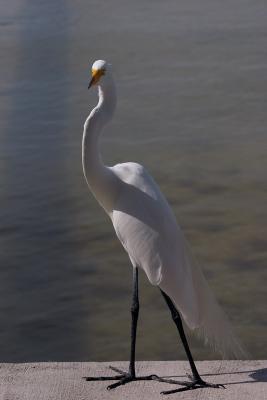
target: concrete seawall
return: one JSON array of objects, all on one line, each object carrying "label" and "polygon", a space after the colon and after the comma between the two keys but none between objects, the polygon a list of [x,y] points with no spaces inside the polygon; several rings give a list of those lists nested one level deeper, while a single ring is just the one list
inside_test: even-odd
[{"label": "concrete seawall", "polygon": [[[214,383],[220,383],[225,385],[226,389],[217,389],[209,388],[192,390],[173,394],[166,396],[160,394],[161,391],[175,389],[175,385],[153,381],[141,381],[133,382],[110,391],[105,390],[110,381],[102,382],[88,382],[82,378],[88,376],[110,376],[114,373],[108,368],[110,364],[122,369],[127,369],[128,363],[124,362],[101,363],[95,362],[50,362],[17,364],[13,363],[0,363],[0,400],[99,400],[107,400],[170,399],[193,399],[218,400],[222,399],[241,400],[267,400],[267,361],[229,361],[225,361],[205,361],[197,362],[198,369],[204,380]],[[190,372],[187,361],[157,362],[144,362],[137,362],[137,375],[157,374],[162,377],[171,377],[177,380],[188,380],[186,374]]]}]

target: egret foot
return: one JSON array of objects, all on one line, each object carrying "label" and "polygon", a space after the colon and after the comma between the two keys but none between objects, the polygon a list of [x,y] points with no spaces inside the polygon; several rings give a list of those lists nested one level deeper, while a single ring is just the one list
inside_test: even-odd
[{"label": "egret foot", "polygon": [[[213,388],[221,388],[225,389],[225,386],[221,384],[214,384],[203,381],[200,377],[196,379],[195,379],[190,382],[178,382],[176,383],[183,386],[185,386],[180,388],[166,391],[163,391],[160,393],[166,395],[184,391],[197,389],[202,388],[210,387]],[[172,383],[170,379],[169,383]]]},{"label": "egret foot", "polygon": [[128,372],[125,372],[117,368],[110,366],[110,367],[113,371],[118,373],[119,375],[112,376],[106,377],[108,376],[100,377],[85,377],[83,378],[87,381],[99,381],[116,380],[118,381],[112,384],[107,387],[107,390],[111,390],[114,389],[119,386],[124,385],[128,383],[133,381],[148,380],[150,381],[153,380],[160,382],[170,383],[175,384],[179,384],[183,385],[187,383],[185,382],[178,382],[173,380],[167,379],[162,378],[154,374],[145,376],[136,376]]}]

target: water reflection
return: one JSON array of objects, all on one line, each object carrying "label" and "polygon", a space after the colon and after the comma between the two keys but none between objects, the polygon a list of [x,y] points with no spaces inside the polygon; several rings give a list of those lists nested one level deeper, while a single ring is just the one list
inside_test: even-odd
[{"label": "water reflection", "polygon": [[[51,2],[38,1],[33,4],[26,1],[20,9],[17,21],[19,40],[12,54],[12,61],[15,65],[14,80],[9,82],[9,87],[12,101],[9,106],[8,123],[1,140],[4,151],[4,180],[1,192],[4,197],[1,212],[2,256],[1,291],[4,301],[1,302],[1,343],[9,343],[1,349],[1,360],[27,361],[37,359],[61,358],[65,348],[70,349],[66,357],[70,357],[73,348],[79,346],[79,334],[75,334],[78,328],[76,324],[77,318],[82,312],[78,293],[82,285],[69,267],[75,265],[71,252],[65,252],[62,237],[67,238],[70,230],[68,189],[69,183],[65,167],[68,154],[66,150],[68,139],[66,128],[68,121],[68,108],[66,100],[69,92],[68,55],[69,29],[68,7],[65,1]],[[65,341],[64,332],[70,331]]]}]

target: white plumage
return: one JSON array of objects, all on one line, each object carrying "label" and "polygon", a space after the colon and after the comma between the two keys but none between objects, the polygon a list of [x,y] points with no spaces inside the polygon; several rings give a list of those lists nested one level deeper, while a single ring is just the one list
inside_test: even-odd
[{"label": "white plumage", "polygon": [[223,312],[217,303],[200,269],[193,260],[183,234],[169,205],[156,183],[143,166],[133,162],[129,162],[109,167],[103,165],[98,149],[98,139],[103,127],[111,120],[116,106],[116,93],[110,65],[103,61],[98,61],[93,64],[92,70],[93,74],[92,83],[99,84],[99,102],[86,121],[83,138],[83,167],[85,176],[89,186],[96,198],[111,218],[116,234],[127,252],[134,267],[138,267],[143,269],[152,285],[158,286],[170,297],[181,314],[186,324],[193,330],[197,329],[217,350],[221,351],[223,355],[241,357],[243,353],[241,348],[234,336],[229,323]]},{"label": "white plumage", "polygon": [[226,317],[216,301],[198,265],[193,259],[188,245],[172,211],[167,201],[160,191],[158,186],[143,166],[135,163],[123,163],[110,168],[119,179],[121,186],[120,193],[114,205],[113,211],[110,215],[116,233],[123,246],[128,254],[133,266],[143,268],[151,284],[160,287],[173,301],[187,325],[192,330],[196,329],[213,346],[225,356],[230,357],[242,357],[242,350],[234,336]]}]

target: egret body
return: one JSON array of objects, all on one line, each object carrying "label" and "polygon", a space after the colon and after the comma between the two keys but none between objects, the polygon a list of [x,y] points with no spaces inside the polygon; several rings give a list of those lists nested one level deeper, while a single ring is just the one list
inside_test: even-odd
[{"label": "egret body", "polygon": [[[99,99],[98,103],[85,121],[82,145],[82,160],[84,174],[88,185],[97,200],[109,216],[119,239],[128,254],[133,267],[133,289],[131,347],[129,371],[127,373],[114,368],[118,375],[111,377],[87,378],[87,380],[103,380],[114,379],[118,381],[107,388],[111,389],[133,380],[144,379],[152,379],[182,385],[182,388],[164,392],[165,394],[204,386],[215,387],[221,386],[204,382],[199,375],[192,356],[183,329],[182,318],[190,329],[199,331],[206,340],[225,355],[240,356],[241,349],[232,332],[227,319],[215,299],[200,269],[193,260],[181,230],[167,201],[151,176],[142,165],[132,162],[118,164],[112,167],[105,166],[102,161],[98,146],[100,135],[103,129],[112,119],[116,106],[116,90],[110,64],[98,59],[92,66],[92,77],[88,88],[97,84]],[[153,375],[146,377],[137,377],[135,371],[135,349],[137,322],[139,309],[138,292],[138,268],[143,269],[151,283],[159,288],[171,312],[172,317],[177,327],[192,370],[192,381],[184,382],[163,379]]]}]

